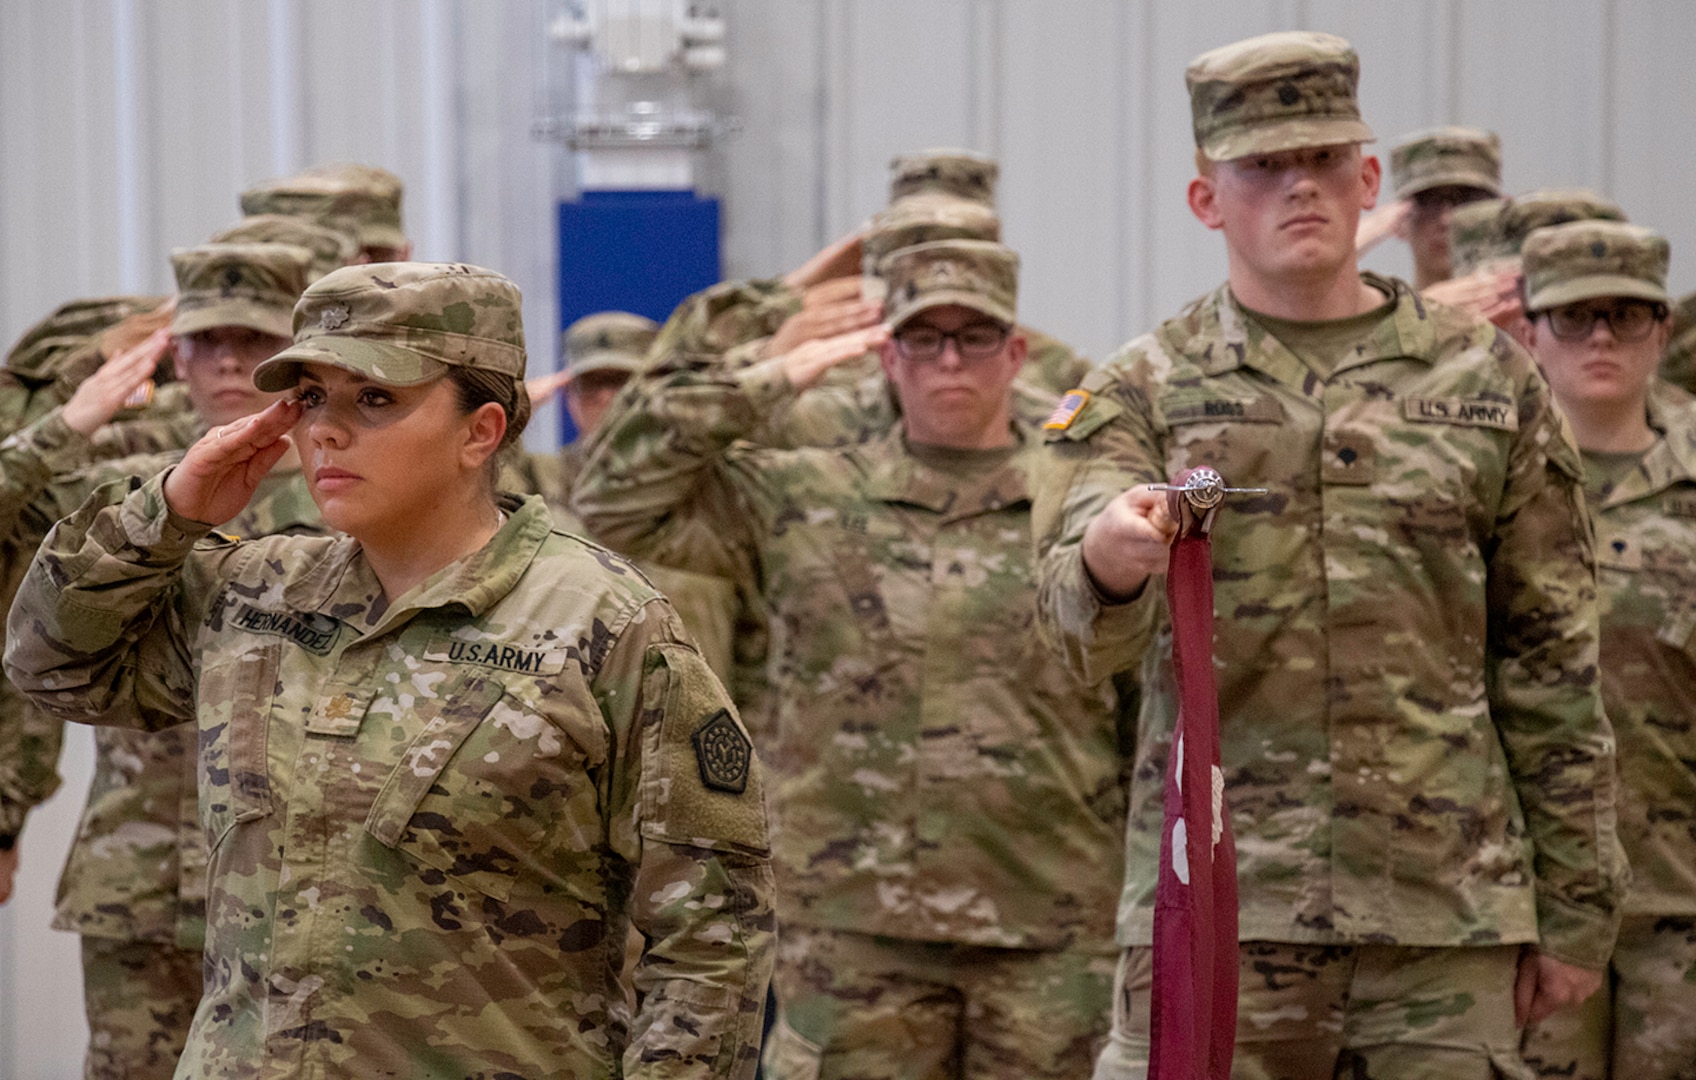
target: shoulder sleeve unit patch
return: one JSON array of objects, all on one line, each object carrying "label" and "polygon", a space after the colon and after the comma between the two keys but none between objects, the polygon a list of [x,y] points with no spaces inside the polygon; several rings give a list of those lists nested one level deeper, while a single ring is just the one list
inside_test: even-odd
[{"label": "shoulder sleeve unit patch", "polygon": [[693,731],[691,736],[702,781],[707,788],[740,795],[746,790],[751,762],[751,744],[726,709],[721,709]]}]

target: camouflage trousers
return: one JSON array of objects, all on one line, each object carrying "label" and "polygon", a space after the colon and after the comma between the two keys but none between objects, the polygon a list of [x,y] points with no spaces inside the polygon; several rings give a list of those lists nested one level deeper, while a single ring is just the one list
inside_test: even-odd
[{"label": "camouflage trousers", "polygon": [[[1519,1033],[1514,1024],[1512,991],[1520,947],[1427,948],[1242,942],[1240,949],[1238,1016],[1232,1076],[1237,1080],[1485,1080],[1497,1077],[1525,1080],[1530,1076],[1518,1054]],[[1147,948],[1131,948],[1122,955],[1114,993],[1113,1031],[1095,1067],[1094,1080],[1143,1080],[1148,1072],[1153,953]]]},{"label": "camouflage trousers", "polygon": [[767,1044],[764,1075],[769,1080],[826,1080],[830,1078],[914,1080],[1075,1078],[1085,1076],[1106,1034],[1113,965],[1111,956],[1068,951],[1022,950],[915,941],[783,925],[774,980],[780,1018]]},{"label": "camouflage trousers", "polygon": [[184,950],[165,943],[113,940],[85,936],[81,938],[85,1005],[91,1035],[83,1073],[87,1080],[169,1080],[176,1069],[202,990],[202,956],[199,950]]},{"label": "camouflage trousers", "polygon": [[1523,1048],[1525,1059],[1537,1076],[1581,1080],[1696,1080],[1696,917],[1626,917],[1602,989],[1578,1007],[1552,1015],[1526,1034]]}]

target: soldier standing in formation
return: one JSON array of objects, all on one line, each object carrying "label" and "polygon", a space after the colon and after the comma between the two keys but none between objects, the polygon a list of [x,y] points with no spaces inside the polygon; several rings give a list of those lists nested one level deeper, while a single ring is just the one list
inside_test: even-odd
[{"label": "soldier standing in formation", "polygon": [[1650,230],[1608,220],[1565,224],[1533,231],[1523,247],[1531,350],[1573,427],[1584,458],[1586,494],[1595,523],[1600,607],[1602,693],[1617,738],[1621,789],[1618,830],[1633,874],[1619,937],[1600,991],[1578,1008],[1554,1013],[1527,1033],[1524,1056],[1540,1076],[1570,1080],[1676,1080],[1696,1064],[1696,781],[1696,399],[1654,377],[1668,334],[1667,241]]},{"label": "soldier standing in formation", "polygon": [[[766,1060],[772,1077],[1078,1077],[1104,1034],[1113,959],[1108,947],[1122,841],[1120,702],[1112,684],[1086,685],[1053,662],[1036,636],[1029,525],[1036,432],[1014,416],[1012,390],[1026,353],[1015,324],[1016,256],[992,241],[942,240],[896,250],[881,266],[893,339],[877,328],[814,341],[734,372],[671,371],[626,400],[591,448],[575,500],[594,533],[641,556],[664,550],[699,567],[751,565],[771,618],[770,676],[776,707],[762,747],[770,764],[781,927],[776,987],[781,1019]],[[876,440],[835,448],[772,449],[740,440],[873,346],[901,405],[900,420]],[[698,507],[735,506],[729,531],[692,529]]]},{"label": "soldier standing in formation", "polygon": [[1137,733],[1119,939],[1125,947],[1114,1029],[1096,1076],[1138,1077],[1147,1069],[1152,918],[1165,766],[1176,709],[1160,591],[1147,583],[1167,562],[1165,495],[1145,488],[1191,466],[1213,466],[1232,484],[1269,490],[1228,505],[1213,535],[1222,754],[1240,872],[1241,973],[1237,1057],[1242,1076],[1488,1077],[1518,1070],[1518,1027],[1593,993],[1611,951],[1625,879],[1614,831],[1614,743],[1598,699],[1593,560],[1577,450],[1529,356],[1491,326],[1451,308],[1422,304],[1407,284],[1357,271],[1357,219],[1376,199],[1380,166],[1360,148],[1372,136],[1356,108],[1357,57],[1339,37],[1280,32],[1206,52],[1187,69],[1199,174],[1188,187],[1191,211],[1226,240],[1228,283],[1123,350],[1089,378],[1048,432],[1049,460],[1033,516],[1042,559],[1042,622],[1069,663],[1091,680],[1142,665],[1142,714]]},{"label": "soldier standing in formation", "polygon": [[[552,529],[544,503],[495,495],[496,453],[515,442],[529,413],[518,290],[502,276],[475,267],[384,264],[340,270],[315,283],[297,306],[295,345],[255,369],[256,386],[297,396],[206,435],[168,473],[106,487],[49,536],[20,592],[8,630],[7,673],[54,716],[156,727],[199,722],[202,824],[210,840],[205,986],[179,1076],[602,1074],[750,1076],[753,1068],[773,931],[762,775],[746,735],[665,602],[619,559]],[[204,541],[212,523],[236,516],[289,445],[292,427],[322,520],[345,537]],[[634,978],[642,1006],[632,1019],[620,983],[626,927],[632,918],[648,942]]]},{"label": "soldier standing in formation", "polygon": [[[53,926],[81,935],[85,1011],[91,1033],[84,1071],[89,1079],[171,1077],[202,992],[206,839],[198,824],[195,732],[183,727],[155,733],[104,727],[96,733],[95,776],[59,885]],[[252,386],[253,368],[290,343],[293,306],[308,282],[309,252],[282,244],[215,244],[172,252],[178,290],[172,329],[176,365],[192,411],[119,425],[120,430],[152,425],[158,443],[185,447],[208,429],[259,412],[277,398]],[[0,519],[9,523],[8,545],[34,552],[54,522],[74,511],[103,482],[158,472],[179,460],[182,450],[104,462],[66,474],[69,466],[138,439],[106,429],[101,444],[89,439],[75,408],[99,375],[81,386],[61,417],[49,414],[0,448],[6,479],[0,487]],[[223,527],[247,535],[324,531],[292,455],[261,482],[252,502]],[[130,367],[134,383],[146,377],[156,357],[141,347],[140,364]],[[53,728],[53,755],[56,759],[59,718],[42,716]],[[95,420],[103,424],[115,409],[117,394]],[[0,725],[16,724],[24,717],[8,714]]]},{"label": "soldier standing in formation", "polygon": [[1414,257],[1414,287],[1423,290],[1455,277],[1448,244],[1451,212],[1459,206],[1502,195],[1500,141],[1496,133],[1461,127],[1442,127],[1409,135],[1391,150],[1392,201],[1382,209],[1363,215],[1357,238],[1357,253],[1362,255],[1393,233],[1406,241]]}]

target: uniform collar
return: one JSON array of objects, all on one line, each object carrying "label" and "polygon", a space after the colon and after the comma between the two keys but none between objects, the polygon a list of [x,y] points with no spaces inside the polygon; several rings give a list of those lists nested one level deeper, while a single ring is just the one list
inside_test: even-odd
[{"label": "uniform collar", "polygon": [[1615,484],[1602,505],[1606,508],[1652,496],[1681,482],[1696,482],[1696,398],[1677,387],[1656,378],[1651,385],[1648,401],[1649,424],[1662,436],[1644,456],[1641,465]]},{"label": "uniform collar", "polygon": [[457,605],[472,618],[479,617],[510,592],[533,559],[553,527],[544,501],[538,496],[522,497],[502,494],[497,501],[507,520],[483,548],[431,576],[374,619],[368,617],[381,593],[380,584],[362,554],[358,541],[341,537],[320,562],[303,576],[286,583],[283,592],[284,601],[292,610],[316,612],[337,619],[362,634],[377,634],[420,611]]},{"label": "uniform collar", "polygon": [[1031,500],[1025,460],[1036,443],[1026,425],[1016,421],[1013,426],[1019,446],[1001,467],[978,477],[962,478],[931,468],[915,458],[908,449],[902,424],[897,423],[882,437],[859,448],[867,469],[866,491],[871,498],[885,502],[915,505],[951,520],[1000,509]]},{"label": "uniform collar", "polygon": [[[1181,354],[1208,376],[1217,376],[1243,367],[1252,368],[1305,394],[1312,394],[1321,380],[1277,338],[1253,321],[1250,313],[1237,301],[1226,283],[1188,313],[1163,325],[1158,333],[1170,353]],[[1394,302],[1391,317],[1383,321],[1357,354],[1338,365],[1337,372],[1387,359],[1413,358],[1430,364],[1435,356],[1437,332],[1429,309],[1407,282],[1362,271],[1361,280],[1387,294]]]}]

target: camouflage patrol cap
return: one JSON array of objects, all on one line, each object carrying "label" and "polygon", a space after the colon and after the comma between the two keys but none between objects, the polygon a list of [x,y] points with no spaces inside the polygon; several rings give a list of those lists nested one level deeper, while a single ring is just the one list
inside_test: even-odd
[{"label": "camouflage patrol cap", "polygon": [[3,366],[10,371],[34,377],[46,375],[52,359],[83,344],[93,335],[131,316],[156,309],[170,298],[163,296],[145,295],[90,298],[70,301],[57,308],[49,315],[24,331],[7,351]]},{"label": "camouflage patrol cap", "polygon": [[408,243],[401,221],[401,189],[398,183],[362,182],[339,175],[310,171],[260,184],[241,193],[240,206],[244,215],[277,214],[300,217],[353,234],[361,247],[402,248]]},{"label": "camouflage patrol cap", "polygon": [[1674,302],[1669,318],[1669,337],[1660,368],[1661,377],[1696,394],[1696,293],[1691,293]]},{"label": "camouflage patrol cap", "polygon": [[275,214],[263,214],[246,218],[209,238],[212,243],[283,243],[306,249],[313,255],[308,276],[308,284],[337,268],[348,264],[359,254],[359,245],[350,233],[301,218]]},{"label": "camouflage patrol cap", "polygon": [[336,162],[307,167],[299,175],[304,177],[319,178],[366,190],[394,204],[399,209],[404,193],[404,183],[398,175],[380,167],[354,162]]},{"label": "camouflage patrol cap", "polygon": [[1503,233],[1502,216],[1510,201],[1501,197],[1475,201],[1453,208],[1449,221],[1449,242],[1453,275],[1457,277],[1466,275],[1487,264],[1514,257],[1515,253]]},{"label": "camouflage patrol cap", "polygon": [[933,149],[894,157],[890,164],[890,204],[921,193],[938,193],[974,202],[994,210],[999,167],[995,159],[972,151],[959,149]]},{"label": "camouflage patrol cap", "polygon": [[292,311],[306,286],[312,255],[306,248],[276,243],[218,243],[173,250],[170,255],[179,294],[171,333],[182,336],[218,327],[243,327],[283,338],[291,336]]},{"label": "camouflage patrol cap", "polygon": [[917,314],[935,307],[957,305],[976,310],[1010,326],[1016,322],[1018,254],[998,243],[979,240],[941,240],[915,245],[891,253],[878,268],[889,287],[884,311],[889,324],[897,328]]},{"label": "camouflage patrol cap", "polygon": [[1402,199],[1433,188],[1452,186],[1472,188],[1500,195],[1501,158],[1499,137],[1494,132],[1462,127],[1445,126],[1422,131],[1407,137],[1391,150],[1391,170],[1395,199]]},{"label": "camouflage patrol cap", "polygon": [[1356,94],[1359,75],[1358,57],[1345,39],[1318,32],[1290,31],[1262,35],[1205,52],[1190,63],[1185,74],[1191,105],[1195,144],[1209,161],[1225,161],[1250,155],[1317,146],[1369,142],[1375,137],[1360,116]]},{"label": "camouflage patrol cap", "polygon": [[611,370],[633,372],[641,370],[648,351],[659,331],[659,325],[650,319],[628,312],[610,311],[584,316],[567,327],[562,336],[562,346],[569,370],[575,375],[590,371]]},{"label": "camouflage patrol cap", "polygon": [[875,215],[861,239],[867,276],[872,275],[885,257],[898,249],[932,241],[955,239],[1000,240],[1001,220],[993,209],[983,203],[937,192],[923,192],[900,199]]},{"label": "camouflage patrol cap", "polygon": [[408,262],[355,265],[338,269],[308,287],[293,311],[294,344],[256,367],[253,383],[264,391],[286,390],[298,382],[303,363],[332,364],[393,386],[424,384],[444,374],[450,365],[498,371],[522,381],[526,363],[519,288],[496,271],[469,265]]},{"label": "camouflage patrol cap", "polygon": [[1670,251],[1666,239],[1648,228],[1615,221],[1595,220],[1566,223],[1534,230],[1526,240],[1522,252],[1528,312],[1599,297],[1625,297],[1668,303],[1670,299],[1665,286]]},{"label": "camouflage patrol cap", "polygon": [[1598,220],[1627,221],[1626,216],[1618,203],[1590,189],[1541,189],[1514,197],[1503,211],[1501,221],[1504,242],[1509,245],[1513,253],[1518,254],[1530,233],[1537,229],[1575,221]]}]

